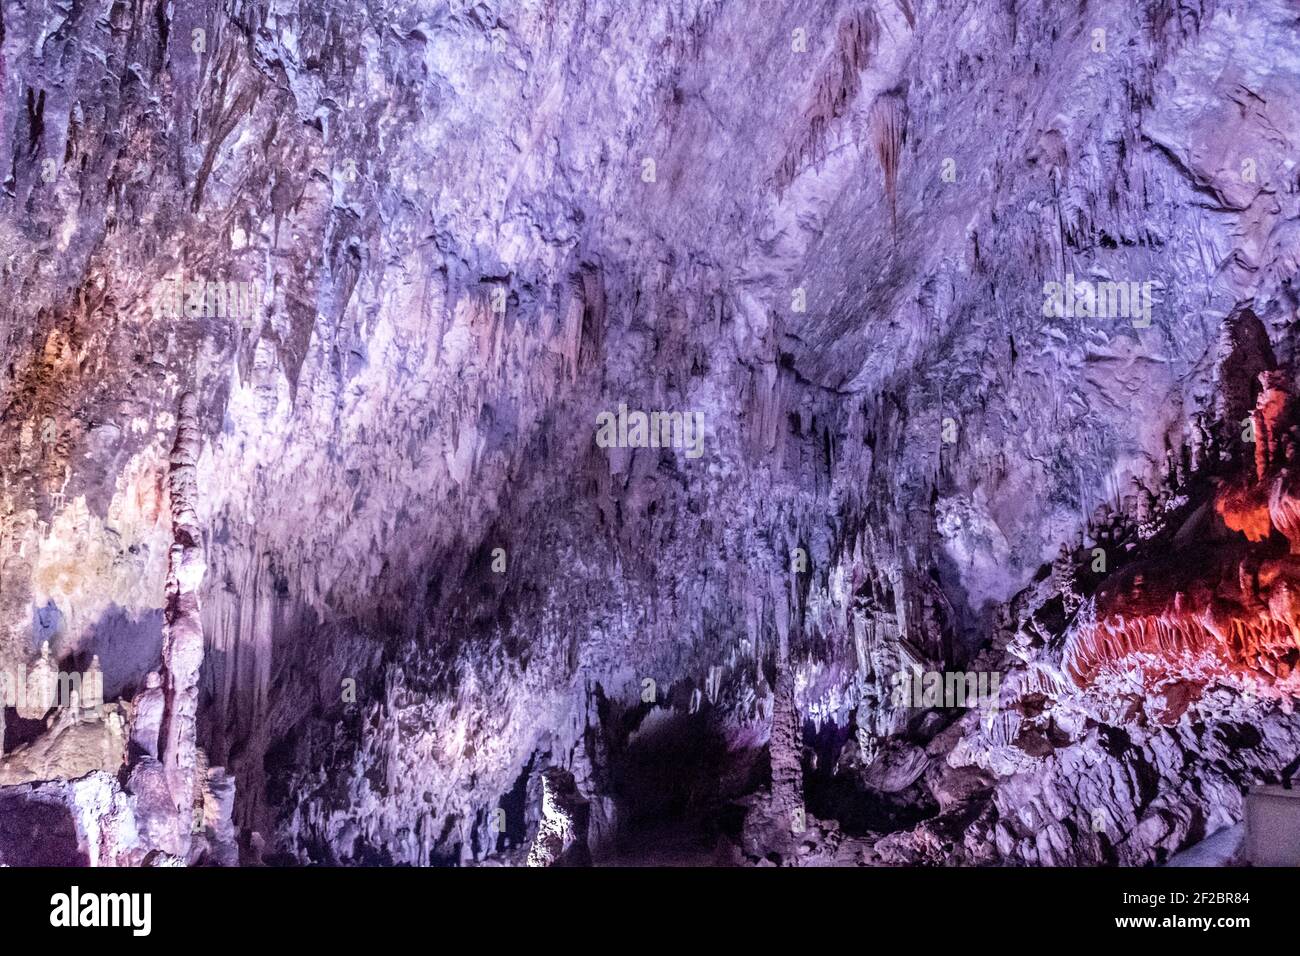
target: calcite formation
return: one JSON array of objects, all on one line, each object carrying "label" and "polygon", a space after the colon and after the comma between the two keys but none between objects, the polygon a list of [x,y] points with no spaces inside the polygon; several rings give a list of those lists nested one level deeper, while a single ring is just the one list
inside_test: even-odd
[{"label": "calcite formation", "polygon": [[590,858],[587,837],[591,809],[579,792],[573,774],[553,766],[541,774],[541,816],[534,841],[528,852],[527,865],[531,867],[542,867],[589,864]]},{"label": "calcite formation", "polygon": [[[1166,521],[1170,529],[1147,560],[1133,562],[1101,584],[1089,609],[1090,618],[1068,635],[1064,655],[1066,670],[1084,688],[1104,669],[1122,670],[1137,660],[1154,680],[1164,679],[1169,672],[1204,670],[1207,676],[1231,672],[1256,689],[1266,688],[1289,699],[1300,686],[1293,677],[1300,655],[1300,543],[1294,518],[1300,503],[1292,494],[1297,424],[1289,376],[1274,368],[1258,372],[1254,407],[1243,423],[1237,466],[1224,477],[1213,477],[1214,489],[1169,512]],[[1258,323],[1252,313],[1228,321]]]},{"label": "calcite formation", "polygon": [[[43,643],[15,712],[19,718],[45,722],[42,732],[0,757],[0,798],[18,821],[3,854],[6,865],[154,865],[159,861],[237,863],[237,836],[232,824],[234,780],[219,767],[205,771],[205,758],[196,743],[195,717],[203,642],[198,613],[198,589],[203,573],[201,535],[195,519],[194,465],[198,443],[196,399],[188,394],[181,398],[176,440],[171,457],[170,496],[175,538],[167,583],[166,632],[161,650],[165,679],[152,670],[134,700],[103,704],[103,671],[98,654],[91,656],[88,671],[74,675],[56,670],[49,642]],[[51,827],[56,834],[53,848],[43,847]]]},{"label": "calcite formation", "polygon": [[162,650],[163,669],[163,709],[159,741],[160,755],[177,813],[188,820],[201,797],[196,770],[197,752],[196,719],[204,644],[199,605],[199,590],[206,568],[197,513],[196,465],[200,450],[201,435],[197,421],[198,397],[188,392],[181,398],[177,424],[177,437],[170,456],[169,487],[174,540],[171,546],[166,591],[165,623]]},{"label": "calcite formation", "polygon": [[[1279,780],[1300,753],[1300,497],[1295,289],[1300,267],[1300,62],[1289,0],[979,0],[370,2],[334,0],[100,6],[33,0],[0,10],[0,673],[25,695],[0,709],[0,862],[82,865],[1154,864],[1240,825],[1246,788]],[[976,704],[894,693],[901,672],[994,689]]]}]

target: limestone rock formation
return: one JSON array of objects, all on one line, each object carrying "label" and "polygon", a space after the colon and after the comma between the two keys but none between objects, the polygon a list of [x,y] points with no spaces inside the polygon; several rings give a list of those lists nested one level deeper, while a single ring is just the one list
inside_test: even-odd
[{"label": "limestone rock formation", "polygon": [[97,769],[74,780],[60,779],[0,788],[0,865],[13,866],[138,866],[148,852],[138,831],[129,800],[108,772]]},{"label": "limestone rock formation", "polygon": [[1300,754],[1300,388],[1296,338],[1300,260],[1300,61],[1290,0],[965,0],[367,2],[72,4],[30,0],[0,12],[0,685],[0,862],[152,865],[262,865],[470,865],[600,863],[783,865],[1158,863],[1240,822],[1244,789],[1277,779]]},{"label": "limestone rock formation", "polygon": [[[16,712],[24,721],[44,718],[44,726],[35,736],[0,755],[0,799],[14,814],[16,823],[0,842],[0,850],[19,865],[156,865],[157,859],[234,865],[238,863],[237,834],[232,823],[234,780],[218,767],[204,775],[205,757],[196,745],[195,715],[203,644],[198,612],[198,588],[202,580],[203,558],[195,512],[194,463],[198,455],[197,405],[192,395],[183,396],[171,469],[170,497],[176,538],[167,585],[166,631],[161,652],[167,681],[151,670],[143,688],[130,703],[104,702],[104,675],[99,656],[92,654],[86,672],[70,673],[57,670],[48,640],[23,684]],[[58,829],[53,847],[43,850],[23,845],[44,841],[47,828]]]},{"label": "limestone rock formation", "polygon": [[[167,581],[164,635],[162,648],[164,704],[159,748],[169,787],[178,814],[188,819],[201,804],[200,787],[202,782],[197,769],[197,715],[200,673],[204,652],[199,592],[206,567],[197,515],[196,465],[200,451],[201,434],[197,420],[198,404],[195,394],[187,392],[180,400],[176,441],[170,456],[169,485],[174,542],[171,546]],[[188,853],[188,838],[184,838],[179,855]],[[189,834],[183,826],[179,832]]]},{"label": "limestone rock formation", "polygon": [[572,773],[558,768],[551,768],[542,773],[541,817],[536,835],[527,857],[527,866],[541,867],[588,864],[590,860],[587,838],[590,810],[589,804],[578,791]]},{"label": "limestone rock formation", "polygon": [[145,680],[145,686],[132,701],[130,731],[130,744],[135,752],[132,756],[145,755],[155,758],[159,757],[159,739],[166,703],[161,676],[155,671],[150,671]]}]

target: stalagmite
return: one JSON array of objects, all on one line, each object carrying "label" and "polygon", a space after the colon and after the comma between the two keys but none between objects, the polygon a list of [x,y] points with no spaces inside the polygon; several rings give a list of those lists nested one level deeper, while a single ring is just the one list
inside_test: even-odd
[{"label": "stalagmite", "polygon": [[778,823],[788,826],[792,832],[799,832],[804,826],[804,810],[801,723],[795,701],[795,674],[790,658],[790,609],[787,588],[779,582],[772,589],[777,636],[776,659],[776,677],[770,743],[772,794],[772,811],[778,818]]},{"label": "stalagmite", "polygon": [[1215,416],[1220,427],[1231,433],[1240,429],[1240,423],[1254,408],[1259,375],[1277,367],[1273,350],[1264,325],[1252,309],[1244,307],[1233,312],[1223,323],[1220,333],[1215,378],[1216,385]]},{"label": "stalagmite", "polygon": [[[169,457],[169,484],[173,537],[167,577],[163,653],[163,684],[165,704],[159,754],[178,817],[187,823],[180,831],[188,835],[196,801],[200,799],[196,752],[196,719],[199,678],[204,649],[199,602],[199,589],[206,567],[197,513],[196,466],[201,449],[202,436],[198,423],[198,400],[192,392],[184,394],[179,405],[176,440]],[[183,845],[188,848],[188,837],[183,837]]]},{"label": "stalagmite", "polygon": [[1282,430],[1285,424],[1284,419],[1290,397],[1285,374],[1278,371],[1270,371],[1259,374],[1260,390],[1255,408],[1252,414],[1255,426],[1255,464],[1257,481],[1263,481],[1266,475],[1281,462],[1279,454],[1282,440]]},{"label": "stalagmite", "polygon": [[44,718],[48,711],[55,705],[58,692],[58,680],[57,667],[52,657],[49,641],[42,642],[39,657],[27,674],[24,694],[18,703],[17,712],[20,717],[30,720]]},{"label": "stalagmite", "polygon": [[98,655],[93,655],[88,670],[82,675],[82,690],[81,697],[82,719],[94,721],[99,719],[102,714],[103,704],[103,674]]},{"label": "stalagmite", "polygon": [[130,729],[130,740],[133,751],[155,758],[159,756],[159,738],[166,704],[161,675],[152,671],[146,676],[145,686],[136,696],[132,703],[132,713]]}]

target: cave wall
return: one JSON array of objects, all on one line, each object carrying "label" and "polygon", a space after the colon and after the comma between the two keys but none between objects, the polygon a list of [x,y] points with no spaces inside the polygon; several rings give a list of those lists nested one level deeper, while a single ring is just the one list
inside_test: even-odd
[{"label": "cave wall", "polygon": [[[599,791],[610,702],[659,704],[689,711],[696,688],[737,747],[764,746],[787,708],[808,739],[830,726],[871,764],[910,721],[883,703],[898,660],[964,667],[1018,624],[1008,606],[1102,505],[1123,509],[1134,476],[1150,488],[1193,437],[1193,413],[1212,405],[1221,326],[1238,303],[1252,301],[1287,372],[1293,367],[1298,57],[1276,38],[1295,30],[1286,2],[1108,2],[1068,9],[1046,2],[720,3],[640,4],[4,3],[0,221],[5,299],[0,305],[5,542],[0,574],[0,666],[32,658],[45,628],[62,658],[98,653],[123,687],[137,686],[161,649],[160,608],[169,540],[164,472],[180,392],[195,392],[204,439],[196,471],[208,566],[201,597],[205,650],[199,741],[238,777],[236,819],[290,858],[430,863],[467,858],[491,843],[490,814],[527,766],[562,765]],[[618,407],[702,413],[705,452],[599,447],[595,417]],[[1151,283],[1149,317],[1045,316],[1045,284],[1067,277]],[[253,286],[248,315],[160,315],[156,290],[177,275]],[[1134,841],[1126,863],[1193,836],[1190,810],[1179,827]],[[996,791],[1000,818],[1019,813],[1037,764]],[[1092,858],[1063,835],[1055,857]],[[1003,837],[999,853],[1042,863]],[[1104,799],[1141,807],[1133,787]],[[1214,798],[1198,791],[1174,803],[1204,807]],[[1098,799],[1062,797],[1084,816]]]}]

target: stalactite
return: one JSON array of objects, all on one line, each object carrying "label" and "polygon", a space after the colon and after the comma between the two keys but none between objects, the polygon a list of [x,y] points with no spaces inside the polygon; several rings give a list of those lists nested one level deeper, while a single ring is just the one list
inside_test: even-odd
[{"label": "stalactite", "polygon": [[1254,426],[1256,480],[1262,482],[1270,470],[1280,465],[1280,455],[1282,432],[1286,425],[1285,418],[1290,398],[1286,375],[1279,371],[1266,371],[1259,374],[1260,391],[1252,415]]},{"label": "stalactite", "polygon": [[774,184],[778,191],[784,190],[797,176],[805,165],[817,162],[835,121],[843,117],[861,89],[861,73],[867,66],[880,33],[879,22],[873,7],[865,6],[852,12],[840,22],[834,51],[828,64],[818,78],[794,139],[774,174]]},{"label": "stalactite", "polygon": [[870,138],[883,175],[885,193],[889,204],[891,220],[891,231],[897,232],[897,180],[903,145],[906,137],[906,102],[900,94],[892,92],[881,95],[872,107],[870,122]]},{"label": "stalactite", "polygon": [[1237,310],[1225,320],[1220,333],[1215,371],[1216,397],[1214,412],[1219,427],[1231,434],[1239,432],[1246,416],[1252,411],[1258,386],[1258,376],[1264,372],[1276,368],[1276,362],[1266,329],[1254,311],[1247,306]]}]

